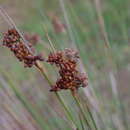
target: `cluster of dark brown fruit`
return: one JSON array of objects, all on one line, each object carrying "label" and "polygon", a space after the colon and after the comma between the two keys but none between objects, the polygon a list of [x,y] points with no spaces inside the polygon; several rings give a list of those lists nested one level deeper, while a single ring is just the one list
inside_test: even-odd
[{"label": "cluster of dark brown fruit", "polygon": [[[66,49],[63,51],[58,51],[54,53],[50,53],[47,60],[46,61],[51,64],[55,64],[59,69],[59,73],[60,77],[56,82],[56,84],[54,85],[50,91],[58,91],[63,89],[67,89],[71,90],[72,93],[75,94],[79,87],[86,87],[88,83],[86,82],[88,81],[86,76],[78,71],[77,66],[78,59],[79,57],[78,52],[72,49]],[[37,60],[42,61],[43,61],[43,58],[39,55],[35,55],[31,53],[34,51],[30,42],[28,42],[25,44],[16,29],[12,28],[13,29],[9,29],[6,33],[4,33],[3,41],[3,45],[9,48],[19,60],[21,62],[23,62],[25,67],[32,67],[33,65],[37,65]],[[26,47],[26,44],[27,44],[28,47]],[[31,52],[30,51],[31,49]]]},{"label": "cluster of dark brown fruit", "polygon": [[54,85],[50,91],[59,91],[63,89],[67,89],[71,90],[71,91],[75,96],[75,94],[79,87],[86,87],[87,85],[87,76],[86,78],[85,74],[80,73],[77,69],[77,61],[79,57],[78,54],[78,52],[74,50],[70,49],[65,49],[65,51],[59,51],[55,53],[51,53],[48,58],[47,62],[49,62],[51,64],[55,64],[59,69],[60,79],[57,80],[55,85]]},{"label": "cluster of dark brown fruit", "polygon": [[[13,29],[10,29],[6,32],[4,34],[3,41],[3,45],[9,48],[10,48],[10,49],[19,60],[20,62],[24,62],[24,66],[27,67],[31,67],[36,64],[37,59],[38,60],[43,61],[43,59],[40,55],[36,55],[36,56],[32,54],[29,50],[25,45],[24,42],[20,36],[16,29],[12,28]],[[26,44],[28,44],[27,46],[29,47],[32,52],[34,52],[34,49],[32,48],[32,44],[27,42]]]}]

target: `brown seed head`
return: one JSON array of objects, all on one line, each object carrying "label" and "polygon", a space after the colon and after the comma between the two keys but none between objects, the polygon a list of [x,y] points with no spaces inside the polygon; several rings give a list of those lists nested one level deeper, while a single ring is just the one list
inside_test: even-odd
[{"label": "brown seed head", "polygon": [[[20,62],[24,62],[24,66],[27,67],[31,67],[36,64],[37,59],[38,60],[43,61],[43,59],[40,55],[34,56],[28,49],[23,42],[22,38],[20,36],[16,30],[17,29],[11,28],[13,29],[9,29],[5,34],[4,32],[3,39],[3,45],[9,48],[14,54],[16,56]],[[32,51],[33,52],[34,52],[32,46],[32,44],[31,43],[27,43],[29,47]]]},{"label": "brown seed head", "polygon": [[66,49],[63,51],[59,51],[55,53],[51,53],[48,57],[47,63],[48,61],[51,64],[55,64],[59,69],[59,71],[60,79],[57,80],[55,85],[54,85],[50,91],[58,91],[64,89],[70,89],[74,95],[75,91],[76,92],[79,87],[86,87],[87,85],[87,78],[84,74],[80,73],[77,69],[77,62],[79,58],[78,52],[72,49]]}]

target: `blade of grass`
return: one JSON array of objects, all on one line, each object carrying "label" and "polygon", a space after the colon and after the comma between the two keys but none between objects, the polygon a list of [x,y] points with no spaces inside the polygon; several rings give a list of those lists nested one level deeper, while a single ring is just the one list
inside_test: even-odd
[{"label": "blade of grass", "polygon": [[79,118],[82,130],[85,130],[83,120],[82,122],[82,118],[80,114],[79,113]]},{"label": "blade of grass", "polygon": [[24,130],[25,129],[26,130],[26,129],[19,120],[16,114],[12,111],[8,105],[4,104],[3,107],[3,108],[13,119],[20,128]]},{"label": "blade of grass", "polygon": [[[73,97],[75,100],[77,104],[77,105],[79,108],[81,112],[83,117],[87,124],[88,124],[89,128],[91,128],[90,124],[88,122],[88,117],[87,119],[86,115],[83,110],[82,107],[81,103],[78,97],[77,96],[73,96]],[[94,126],[95,130],[99,130],[98,129],[96,125],[95,121],[91,112],[88,106],[87,105],[87,110],[92,121]]]},{"label": "blade of grass", "polygon": [[[2,107],[13,119],[18,125],[20,128],[25,129],[26,129],[24,125],[23,125],[21,121],[18,117],[16,113],[10,108],[10,104],[9,106],[6,102],[3,102],[1,106],[2,106]],[[7,82],[1,77],[0,78],[0,83],[3,90],[6,95],[11,101],[12,102],[14,102],[14,100],[11,94],[10,93],[11,89],[9,89],[9,87],[7,86],[9,86]],[[37,129],[38,128],[38,124],[36,124],[35,120],[33,118],[33,116],[29,122],[30,123],[31,123],[33,127]]]},{"label": "blade of grass", "polygon": [[[6,75],[4,71],[3,73],[4,77],[5,77],[9,84],[8,87],[10,87],[13,91],[16,96],[26,109],[32,116],[39,125],[40,126],[42,130],[46,130],[45,129],[49,130],[49,128],[46,124],[45,122],[44,124],[44,119],[43,118],[33,107],[27,100],[25,96],[22,94],[18,88],[14,86],[14,85],[10,79],[7,75],[7,73]],[[2,82],[3,82],[1,78],[0,80]]]}]

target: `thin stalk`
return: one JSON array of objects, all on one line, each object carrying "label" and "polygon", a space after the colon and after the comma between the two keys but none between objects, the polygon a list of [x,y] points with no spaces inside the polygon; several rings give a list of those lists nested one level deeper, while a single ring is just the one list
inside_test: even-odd
[{"label": "thin stalk", "polygon": [[[73,96],[73,97],[75,100],[84,118],[84,119],[89,127],[91,128],[85,115],[84,110],[83,112],[81,104],[77,96]],[[89,114],[95,128],[95,130],[99,130],[98,129],[97,127],[94,119],[88,106],[87,109],[87,110]]]},{"label": "thin stalk", "polygon": [[73,37],[73,33],[71,27],[68,17],[65,6],[64,1],[65,0],[59,0],[59,3],[64,16],[64,19],[67,26],[69,35],[71,40],[74,47],[76,48],[75,43],[75,38]]},{"label": "thin stalk", "polygon": [[[52,51],[56,52],[55,51],[54,41],[52,44],[52,41],[48,33],[46,26],[42,23],[42,26],[45,32],[45,34],[47,38],[52,49]],[[45,15],[43,14],[43,10],[41,11],[42,10],[38,10],[38,13],[40,13],[41,19],[44,21],[47,19]]]},{"label": "thin stalk", "polygon": [[47,38],[51,47],[54,52],[56,51],[54,45],[51,40],[47,30],[45,26],[44,25],[43,23],[42,25],[43,27]]},{"label": "thin stalk", "polygon": [[100,4],[100,0],[94,0],[95,5],[97,13],[99,24],[101,33],[105,43],[106,48],[110,48],[110,44],[108,38],[107,33],[105,28],[105,24],[103,19],[102,12]]},{"label": "thin stalk", "polygon": [[86,104],[87,110],[93,123],[96,130],[98,130],[98,129],[96,125],[96,123],[90,110],[88,106]]},{"label": "thin stalk", "polygon": [[79,117],[82,130],[85,130],[84,126],[81,115],[79,113]]},{"label": "thin stalk", "polygon": [[[76,130],[78,130],[78,127],[74,121],[72,116],[70,112],[64,102],[60,95],[56,92],[55,93],[55,94],[59,101],[61,103],[67,114],[67,118],[69,119]],[[47,75],[39,62],[36,64],[37,69],[41,72],[42,75],[47,81],[51,88],[52,84],[52,83],[49,79]]]}]

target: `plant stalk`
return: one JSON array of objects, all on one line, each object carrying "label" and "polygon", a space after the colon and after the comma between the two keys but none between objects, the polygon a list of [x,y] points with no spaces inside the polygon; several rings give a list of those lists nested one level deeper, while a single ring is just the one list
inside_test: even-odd
[{"label": "plant stalk", "polygon": [[[65,111],[66,111],[67,117],[71,122],[73,127],[74,127],[75,130],[79,130],[78,127],[74,121],[72,116],[70,112],[64,102],[60,95],[56,92],[55,93],[55,94],[57,98],[62,105]],[[42,75],[47,81],[50,87],[52,86],[52,83],[49,79],[43,68],[39,62],[37,62],[36,66],[39,71],[40,71]]]}]

